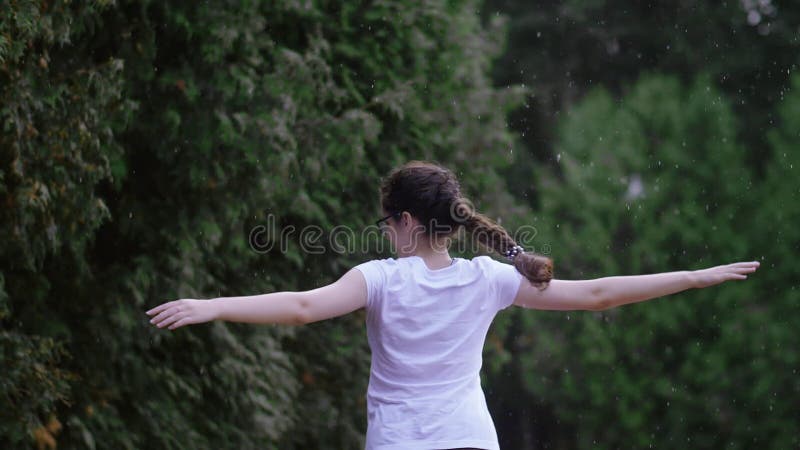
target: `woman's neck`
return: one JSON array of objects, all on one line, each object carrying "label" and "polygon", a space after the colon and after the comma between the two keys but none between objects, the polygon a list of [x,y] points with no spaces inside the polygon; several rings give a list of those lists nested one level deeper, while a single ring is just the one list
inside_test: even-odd
[{"label": "woman's neck", "polygon": [[447,247],[432,248],[428,247],[429,248],[418,248],[412,255],[417,256],[423,259],[427,267],[434,270],[446,267],[453,263],[453,258],[450,257]]}]

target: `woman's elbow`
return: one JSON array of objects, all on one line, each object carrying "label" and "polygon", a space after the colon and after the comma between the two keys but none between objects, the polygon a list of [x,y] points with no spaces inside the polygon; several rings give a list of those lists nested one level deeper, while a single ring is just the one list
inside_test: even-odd
[{"label": "woman's elbow", "polygon": [[295,306],[288,321],[288,324],[296,326],[305,325],[314,322],[312,307],[312,303],[308,297],[303,293],[297,292],[296,297]]},{"label": "woman's elbow", "polygon": [[596,311],[601,311],[609,309],[613,307],[613,303],[609,299],[605,298],[601,298],[593,302],[593,307],[589,310]]},{"label": "woman's elbow", "polygon": [[591,306],[590,310],[595,311],[601,311],[609,309],[613,307],[613,302],[611,298],[604,292],[604,290],[598,287],[591,290]]}]

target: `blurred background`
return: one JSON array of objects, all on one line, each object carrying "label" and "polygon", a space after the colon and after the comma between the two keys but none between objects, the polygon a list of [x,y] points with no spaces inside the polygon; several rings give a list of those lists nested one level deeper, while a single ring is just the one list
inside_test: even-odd
[{"label": "blurred background", "polygon": [[556,279],[580,279],[698,269],[737,261],[760,260],[762,268],[749,279],[599,312],[502,311],[488,334],[481,377],[503,449],[644,448],[784,449],[800,447],[800,361],[798,273],[800,169],[800,3],[787,1],[632,2],[619,0],[523,1],[112,1],[0,1],[0,448],[363,449],[369,358],[362,312],[302,327],[215,322],[170,331],[153,328],[144,312],[164,301],[311,289],[332,282],[358,262],[392,256],[384,252],[306,252],[295,239],[284,250],[254,251],[250,233],[272,214],[278,226],[362,229],[381,217],[377,185],[390,169],[410,159],[433,159],[454,170],[477,209],[500,221],[510,232],[527,225],[537,231],[526,246],[554,258]]}]

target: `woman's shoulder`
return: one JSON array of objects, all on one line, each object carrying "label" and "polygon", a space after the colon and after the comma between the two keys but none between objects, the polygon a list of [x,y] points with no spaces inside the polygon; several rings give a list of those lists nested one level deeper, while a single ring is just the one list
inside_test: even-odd
[{"label": "woman's shoulder", "polygon": [[366,260],[360,263],[355,266],[357,268],[366,267],[372,268],[379,269],[383,271],[389,270],[397,267],[400,263],[397,258],[375,258],[373,259]]},{"label": "woman's shoulder", "polygon": [[[386,258],[376,258],[365,261],[357,265],[367,265],[389,269],[401,267],[404,265],[411,265],[413,261],[413,258],[407,257],[396,258],[392,257]],[[474,266],[479,267],[485,270],[495,270],[509,264],[497,260],[487,255],[481,255],[470,258],[456,258],[465,261]]]},{"label": "woman's shoulder", "polygon": [[480,268],[486,276],[495,276],[502,273],[506,273],[517,270],[511,262],[504,262],[487,255],[481,255],[472,259],[473,264]]},{"label": "woman's shoulder", "polygon": [[499,264],[506,264],[500,261],[499,261],[488,255],[480,255],[472,258],[473,263],[483,266],[488,267],[495,267]]},{"label": "woman's shoulder", "polygon": [[386,265],[390,266],[398,264],[399,262],[397,258],[393,258],[389,257],[390,258],[375,258],[363,261],[365,262],[363,263],[370,263],[380,265]]}]

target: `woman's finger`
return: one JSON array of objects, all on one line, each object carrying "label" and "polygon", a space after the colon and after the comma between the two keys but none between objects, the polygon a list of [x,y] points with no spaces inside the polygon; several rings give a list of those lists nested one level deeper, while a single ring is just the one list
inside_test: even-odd
[{"label": "woman's finger", "polygon": [[156,326],[159,327],[160,327],[162,322],[171,316],[168,314],[166,315],[160,316],[151,320],[151,323]]},{"label": "woman's finger", "polygon": [[165,319],[167,317],[178,312],[179,312],[179,310],[176,306],[172,308],[168,309],[161,312],[158,315],[151,319],[151,323],[158,323]]},{"label": "woman's finger", "polygon": [[752,261],[750,262],[741,262],[729,264],[729,266],[746,267],[751,267],[756,266],[756,267],[760,265],[760,263],[756,261]]},{"label": "woman's finger", "polygon": [[182,326],[186,325],[190,323],[190,319],[189,317],[185,317],[178,321],[176,323],[169,327],[170,330],[173,330]]},{"label": "woman's finger", "polygon": [[176,313],[158,324],[158,327],[161,328],[168,326],[179,320],[183,318],[188,314],[185,313]]},{"label": "woman's finger", "polygon": [[167,302],[169,303],[164,303],[146,312],[146,314],[150,315],[154,315],[159,313],[170,306],[171,302]]},{"label": "woman's finger", "polygon": [[163,328],[172,324],[185,317],[186,317],[186,313],[178,312],[176,312],[158,323],[158,328]]},{"label": "woman's finger", "polygon": [[174,301],[170,301],[162,304],[146,312],[146,314],[151,315],[157,314],[170,307],[174,304]]}]

